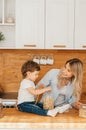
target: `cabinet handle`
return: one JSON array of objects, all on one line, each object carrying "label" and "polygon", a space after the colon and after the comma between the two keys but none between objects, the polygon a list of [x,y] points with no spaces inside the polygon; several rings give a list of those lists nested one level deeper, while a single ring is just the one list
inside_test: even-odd
[{"label": "cabinet handle", "polygon": [[86,48],[86,45],[81,46],[84,48]]},{"label": "cabinet handle", "polygon": [[35,44],[31,45],[33,44],[25,44],[24,47],[36,47],[36,45]]},{"label": "cabinet handle", "polygon": [[58,48],[65,48],[67,46],[65,45],[53,45],[53,47]]}]

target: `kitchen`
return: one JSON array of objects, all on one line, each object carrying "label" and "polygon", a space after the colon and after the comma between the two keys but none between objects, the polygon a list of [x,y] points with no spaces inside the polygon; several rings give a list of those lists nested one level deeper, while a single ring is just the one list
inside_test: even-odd
[{"label": "kitchen", "polygon": [[[1,69],[0,74],[0,85],[3,89],[6,95],[7,94],[17,94],[19,88],[19,84],[22,78],[20,70],[22,64],[25,60],[37,58],[39,60],[42,58],[46,60],[49,56],[53,61],[54,62],[51,64],[41,64],[41,72],[38,80],[40,80],[45,73],[52,68],[60,68],[66,60],[73,57],[77,57],[81,59],[83,61],[84,65],[84,71],[83,84],[81,100],[86,103],[86,87],[85,82],[86,74],[85,76],[86,68],[85,70],[86,62],[85,64],[86,57],[86,53],[85,49],[86,47],[85,42],[86,44],[85,30],[86,24],[85,26],[86,20],[85,12],[86,8],[86,1],[84,0],[22,0],[22,2],[19,0],[0,0],[0,17],[2,22],[0,24],[0,32],[4,32],[3,33],[5,37],[5,40],[0,42],[0,65]],[[86,120],[85,118],[79,118],[78,116],[78,112],[74,111],[69,117],[71,121],[70,120],[68,124],[68,118],[67,120],[65,119],[66,115],[65,114],[59,115],[60,119],[58,124],[58,118],[46,118],[46,119],[42,117],[43,119],[40,123],[36,122],[33,124],[36,129],[39,123],[39,128],[74,128],[86,128],[85,124]],[[15,120],[16,128],[24,127],[21,125],[19,125],[19,123],[24,122],[26,121],[24,128],[32,128],[32,122],[34,122],[34,118],[31,117],[32,119],[27,127],[28,121],[29,123],[28,119],[30,115],[26,114],[25,115],[26,116],[25,121],[24,121],[23,116],[24,118],[24,114],[15,110],[15,108],[5,108],[4,110],[7,114],[8,115],[5,114],[4,118],[0,119],[1,120],[0,124],[2,129],[3,128],[9,128],[9,123],[11,123]],[[18,120],[15,115],[21,115],[18,117],[22,119],[18,123]],[[33,115],[36,116],[35,121],[40,121],[40,120],[39,116]],[[6,127],[3,126],[3,122],[5,122],[6,126]],[[46,122],[44,126],[44,120],[46,120],[47,124]],[[11,21],[7,19],[11,17]],[[10,109],[12,110],[11,113],[9,113]],[[74,118],[74,116],[76,112],[76,116]],[[13,115],[15,119],[14,118],[13,120],[12,114]],[[76,123],[74,125],[74,122],[78,122]],[[12,117],[12,121],[11,122],[11,117]],[[64,122],[60,121],[64,120]],[[15,124],[14,127],[15,129]]]}]

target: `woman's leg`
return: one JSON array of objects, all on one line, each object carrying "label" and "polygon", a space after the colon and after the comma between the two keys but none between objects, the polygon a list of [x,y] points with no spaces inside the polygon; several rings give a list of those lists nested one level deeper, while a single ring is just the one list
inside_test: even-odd
[{"label": "woman's leg", "polygon": [[[42,106],[43,105],[39,103],[38,102],[36,106],[35,103],[36,102],[25,102],[18,105],[18,110],[25,112],[34,113],[40,115],[46,116],[48,111],[49,110],[45,110],[41,108]],[[41,106],[41,107],[40,108],[40,106]]]}]

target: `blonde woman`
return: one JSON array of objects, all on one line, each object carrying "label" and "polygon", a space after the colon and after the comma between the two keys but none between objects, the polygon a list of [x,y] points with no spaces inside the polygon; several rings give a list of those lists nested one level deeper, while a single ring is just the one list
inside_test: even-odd
[{"label": "blonde woman", "polygon": [[[39,82],[36,87],[40,86],[42,84],[45,86],[43,87],[51,86],[52,90],[52,95],[54,99],[54,104],[55,108],[57,106],[63,106],[63,104],[70,104],[70,106],[72,106],[78,109],[80,108],[81,104],[79,101],[80,99],[82,84],[83,68],[83,64],[81,60],[77,58],[72,58],[74,59],[70,59],[65,63],[63,68],[61,69],[52,69],[48,72],[47,73]],[[46,95],[43,95],[40,102],[43,102],[43,100],[45,96]]]}]

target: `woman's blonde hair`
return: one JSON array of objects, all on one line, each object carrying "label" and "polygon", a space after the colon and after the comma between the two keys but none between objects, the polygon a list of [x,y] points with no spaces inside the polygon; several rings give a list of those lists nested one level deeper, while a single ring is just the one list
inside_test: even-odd
[{"label": "woman's blonde hair", "polygon": [[[74,87],[74,94],[77,98],[77,101],[80,100],[81,91],[82,87],[82,83],[83,71],[83,64],[81,60],[77,58],[72,58],[74,59],[71,59],[67,61],[66,61],[65,65],[68,64],[69,64],[70,68],[73,73],[73,76],[71,78],[72,83],[72,87]],[[60,74],[58,79],[61,80],[62,80],[61,75],[62,74]],[[60,80],[60,82],[61,82],[61,81]]]}]

